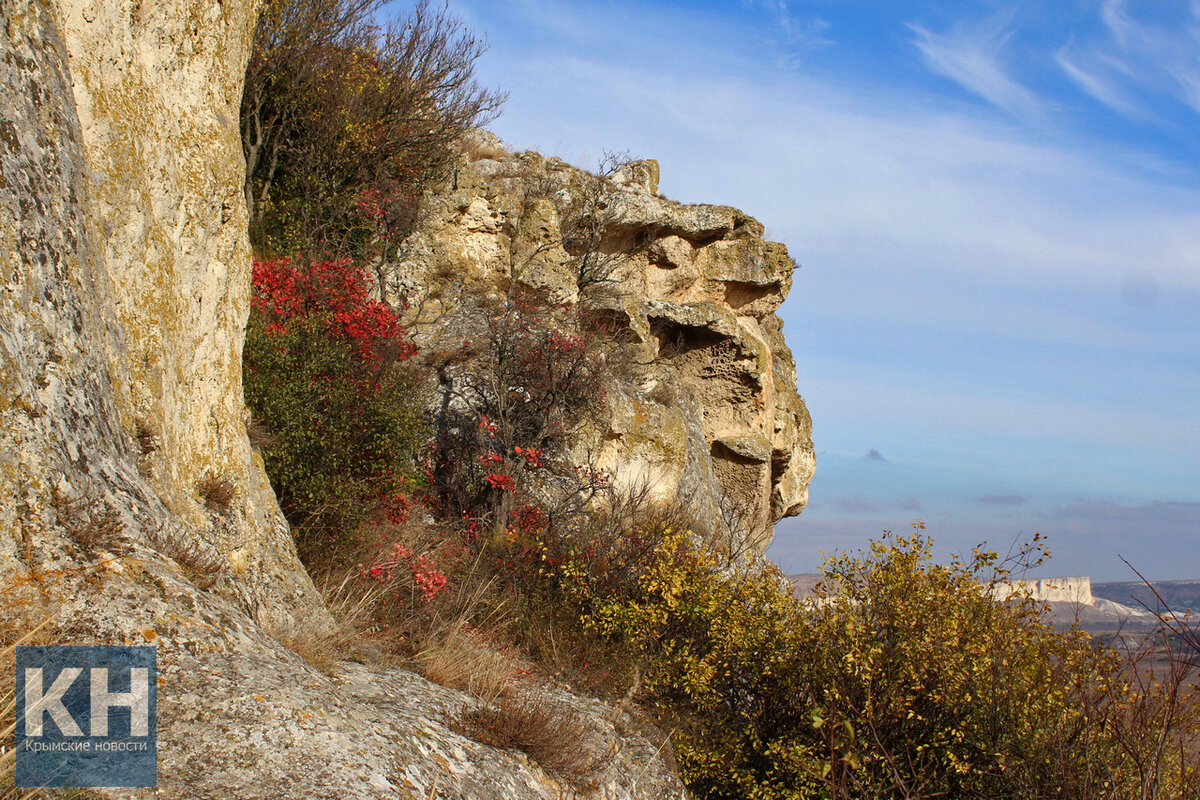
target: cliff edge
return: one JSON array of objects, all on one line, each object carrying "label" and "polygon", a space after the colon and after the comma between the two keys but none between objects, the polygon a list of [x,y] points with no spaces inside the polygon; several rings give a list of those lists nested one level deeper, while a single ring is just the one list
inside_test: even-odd
[{"label": "cliff edge", "polygon": [[[0,363],[0,627],[7,633],[51,617],[50,641],[74,644],[148,644],[158,647],[158,789],[106,791],[109,795],[180,798],[562,797],[573,790],[521,753],[488,747],[452,731],[447,719],[478,701],[402,670],[346,664],[332,677],[319,673],[283,645],[301,627],[328,624],[329,614],[300,562],[260,462],[248,443],[241,385],[241,347],[251,288],[237,103],[257,7],[242,0],[86,3],[69,0],[0,0],[5,29],[0,45]],[[626,712],[548,688],[546,700],[587,718],[601,767],[590,790],[604,797],[681,797],[684,793],[663,751]]]}]

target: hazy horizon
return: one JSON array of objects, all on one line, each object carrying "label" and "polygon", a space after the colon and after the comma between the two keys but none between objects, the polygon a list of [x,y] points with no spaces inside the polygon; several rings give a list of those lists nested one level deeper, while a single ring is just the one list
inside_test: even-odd
[{"label": "hazy horizon", "polygon": [[481,81],[510,93],[503,115],[490,127],[514,149],[536,149],[588,167],[608,149],[660,160],[663,192],[674,200],[735,205],[761,220],[802,266],[780,315],[797,363],[799,389],[813,414],[818,466],[808,511],[779,525],[770,553],[788,573],[817,571],[821,551],[862,548],[872,536],[924,519],[941,552],[967,550],[984,539],[1000,551],[1039,530],[1056,556],[1039,574],[1132,580],[1118,552],[1154,580],[1200,578],[1200,401],[1200,1],[1134,6],[1122,2],[957,4],[862,2],[551,2],[547,0],[452,0],[449,6],[492,44],[478,66]]}]

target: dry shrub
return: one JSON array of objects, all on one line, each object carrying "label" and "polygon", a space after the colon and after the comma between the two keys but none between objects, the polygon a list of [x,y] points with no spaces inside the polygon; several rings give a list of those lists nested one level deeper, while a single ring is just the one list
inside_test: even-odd
[{"label": "dry shrub", "polygon": [[54,489],[51,496],[51,505],[56,511],[59,522],[74,541],[87,550],[103,546],[110,546],[121,536],[125,526],[120,514],[105,501],[96,497],[89,492],[77,497],[70,497]]},{"label": "dry shrub", "polygon": [[467,692],[489,704],[512,696],[522,673],[529,672],[522,663],[513,657],[490,647],[481,636],[458,628],[452,628],[434,639],[419,653],[417,660],[423,675],[429,680],[442,686]]},{"label": "dry shrub", "polygon": [[472,162],[487,159],[496,159],[508,154],[503,144],[498,138],[481,131],[470,131],[459,138],[459,144],[463,152]]},{"label": "dry shrub", "polygon": [[453,145],[459,136],[494,118],[505,96],[478,86],[473,65],[486,48],[444,4],[419,0],[405,13],[380,26],[385,0],[282,0],[265,5],[258,20],[241,103],[241,130],[246,161],[245,187],[252,242],[278,252],[360,250],[372,236],[355,201],[367,193],[381,193],[399,202],[382,204],[381,228],[393,236],[407,233],[415,207],[415,200],[428,185],[445,176],[453,164]]},{"label": "dry shrub", "polygon": [[160,437],[153,427],[146,423],[138,423],[135,434],[135,438],[138,444],[139,450],[142,455],[149,455],[158,449],[160,444]]},{"label": "dry shrub", "polygon": [[455,725],[456,729],[478,742],[497,748],[521,750],[543,767],[578,785],[586,784],[600,769],[607,753],[600,736],[575,712],[555,703],[551,698],[541,694],[526,694],[519,697],[504,697],[494,703],[465,712]]},{"label": "dry shrub", "polygon": [[236,486],[227,476],[215,473],[206,473],[205,477],[197,483],[197,491],[209,510],[220,513],[229,509],[236,495]]},{"label": "dry shrub", "polygon": [[279,443],[279,437],[272,433],[262,421],[256,418],[251,418],[247,423],[246,428],[249,441],[253,449],[261,451],[269,448]]},{"label": "dry shrub", "polygon": [[18,646],[42,643],[46,640],[45,634],[53,618],[47,616],[39,624],[5,618],[0,634],[0,800],[21,800],[38,796],[38,790],[18,791],[15,786],[15,732],[16,728],[15,661],[16,650]]}]

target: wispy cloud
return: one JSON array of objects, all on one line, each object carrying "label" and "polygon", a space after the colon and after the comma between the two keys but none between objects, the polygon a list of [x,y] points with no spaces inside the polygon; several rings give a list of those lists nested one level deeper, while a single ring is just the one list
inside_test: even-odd
[{"label": "wispy cloud", "polygon": [[1133,117],[1147,117],[1145,110],[1129,99],[1125,95],[1115,84],[1094,67],[1082,63],[1083,59],[1071,42],[1056,53],[1056,61],[1067,77],[1083,91],[1094,99],[1121,114]]},{"label": "wispy cloud", "polygon": [[[1200,60],[1195,56],[1200,45],[1200,13],[1192,2],[1189,13],[1164,3],[1154,21],[1137,20],[1124,0],[1106,0],[1100,5],[1099,18],[1106,35],[1077,44],[1070,42],[1059,52],[1057,60],[1065,75],[1091,97],[1118,112],[1133,117],[1146,117],[1145,106],[1154,97],[1167,96],[1187,106],[1194,112],[1200,112]],[[1145,102],[1134,102],[1133,96],[1144,98]]]},{"label": "wispy cloud", "polygon": [[837,502],[837,508],[844,513],[872,513],[880,511],[879,504],[864,499],[857,496],[840,498]]},{"label": "wispy cloud", "polygon": [[916,37],[913,42],[931,70],[957,83],[1001,109],[1019,118],[1036,119],[1044,115],[1043,104],[1036,95],[1010,75],[1004,56],[1013,34],[1011,13],[1003,13],[978,22],[958,22],[947,33],[937,33],[914,23],[907,25]]},{"label": "wispy cloud", "polygon": [[[496,131],[516,147],[533,146],[585,165],[606,147],[661,159],[664,191],[684,202],[727,202],[755,215],[785,240],[805,267],[782,311],[797,357],[800,386],[818,423],[818,449],[845,455],[854,479],[828,485],[830,458],[818,474],[809,513],[780,527],[796,526],[795,547],[816,552],[923,516],[955,547],[1053,526],[1070,571],[1084,571],[1137,533],[1146,532],[1145,557],[1176,565],[1184,536],[1160,543],[1148,531],[1196,531],[1196,524],[1108,521],[1094,507],[1068,517],[1052,510],[1078,496],[1119,498],[1129,510],[1150,499],[1196,500],[1194,398],[1200,390],[1195,354],[1200,348],[1200,192],[1191,131],[1178,148],[1094,112],[1105,97],[1161,115],[1182,131],[1192,112],[1178,102],[1164,113],[1164,101],[1183,96],[1182,84],[1158,62],[1130,55],[1138,33],[1114,15],[1116,33],[1100,20],[1099,1],[1056,9],[1050,36],[1026,3],[1018,17],[979,21],[972,8],[925,5],[870,25],[873,49],[856,51],[846,16],[821,3],[833,26],[815,38],[838,38],[821,68],[783,72],[763,57],[765,27],[773,44],[788,40],[778,12],[798,15],[817,4],[682,4],[614,2],[557,4],[566,24],[526,15],[490,29],[494,48],[480,63],[513,94]],[[965,105],[945,72],[1001,108],[1041,107],[1053,125],[1015,126],[982,102]],[[1024,504],[981,506],[974,501],[988,491],[1012,491],[1030,499]],[[1159,25],[1167,15],[1130,3],[1125,15],[1137,26]],[[489,15],[523,0],[456,0]],[[1087,119],[1070,132],[1056,125],[1084,104]],[[900,480],[911,466],[929,469],[923,481]],[[1168,32],[1185,41],[1200,16]],[[1080,71],[1069,84],[1056,53]],[[1197,4],[1170,3],[1175,22]],[[967,25],[936,21],[946,13],[973,18]],[[863,458],[869,447],[886,452],[887,464]],[[925,509],[900,507],[909,497],[921,497]]]},{"label": "wispy cloud", "polygon": [[761,8],[770,14],[782,41],[777,61],[783,66],[796,66],[806,53],[832,46],[836,42],[827,36],[830,26],[829,22],[819,17],[797,15],[785,0],[743,0],[743,5]]},{"label": "wispy cloud", "polygon": [[999,495],[993,494],[991,495],[985,495],[977,498],[976,502],[981,504],[1001,506],[1010,506],[1023,505],[1028,501],[1023,495],[1007,494]]},{"label": "wispy cloud", "polygon": [[1196,525],[1200,533],[1200,502],[1158,501],[1132,505],[1125,505],[1105,500],[1079,500],[1073,503],[1057,507],[1055,511],[1062,516],[1092,520],[1100,520],[1111,522],[1168,523],[1190,525]]}]

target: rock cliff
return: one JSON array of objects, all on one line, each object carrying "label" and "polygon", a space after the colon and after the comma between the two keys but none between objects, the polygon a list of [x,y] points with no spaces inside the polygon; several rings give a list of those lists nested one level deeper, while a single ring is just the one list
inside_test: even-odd
[{"label": "rock cliff", "polygon": [[[401,247],[398,259],[382,272],[383,296],[397,306],[429,308],[428,297],[442,298],[441,316],[455,327],[451,286],[474,285],[485,290],[517,284],[554,303],[577,304],[629,345],[622,358],[639,365],[609,400],[609,415],[581,435],[575,447],[626,486],[643,485],[657,498],[685,497],[700,517],[734,519],[749,543],[762,550],[770,542],[775,521],[803,510],[814,468],[810,415],[797,392],[794,363],[776,312],[790,288],[795,265],[782,244],[764,240],[762,225],[734,207],[679,204],[661,196],[657,161],[627,163],[598,176],[536,153],[506,155],[496,137],[479,131],[448,187],[425,203],[416,231]],[[436,339],[443,331],[417,328],[418,341]]]},{"label": "rock cliff", "polygon": [[[319,613],[320,601],[300,565],[260,463],[248,446],[241,393],[241,344],[249,300],[249,252],[239,191],[242,163],[237,124],[239,86],[254,16],[251,4],[6,4],[5,184],[4,257],[8,261],[4,296],[3,468],[0,495],[18,499],[0,513],[3,527],[28,544],[39,528],[64,523],[64,508],[112,509],[133,537],[153,544],[187,570],[195,581],[239,602],[270,627],[286,626],[293,614]],[[49,554],[10,553],[27,570]],[[232,493],[217,510],[211,495]]]},{"label": "rock cliff", "polygon": [[[5,36],[0,38],[0,382],[0,626],[5,632],[51,615],[54,641],[73,644],[153,644],[159,648],[159,789],[109,794],[182,798],[562,797],[574,791],[519,752],[488,748],[452,731],[445,716],[476,701],[400,670],[345,665],[335,678],[322,675],[280,644],[298,624],[320,625],[329,617],[299,561],[258,459],[248,444],[240,383],[242,331],[248,310],[249,263],[237,118],[241,81],[256,5],[245,0],[136,1],[0,0]],[[603,763],[590,792],[599,797],[678,797],[684,794],[661,748],[626,713],[547,688],[549,701],[587,716]]]},{"label": "rock cliff", "polygon": [[1153,618],[1147,611],[1093,595],[1091,579],[1087,575],[1037,579],[1027,579],[998,583],[995,588],[997,597],[1027,596],[1037,603],[1044,603],[1050,606],[1052,619],[1064,624],[1079,620],[1080,624],[1127,620],[1136,622],[1143,618]]}]

